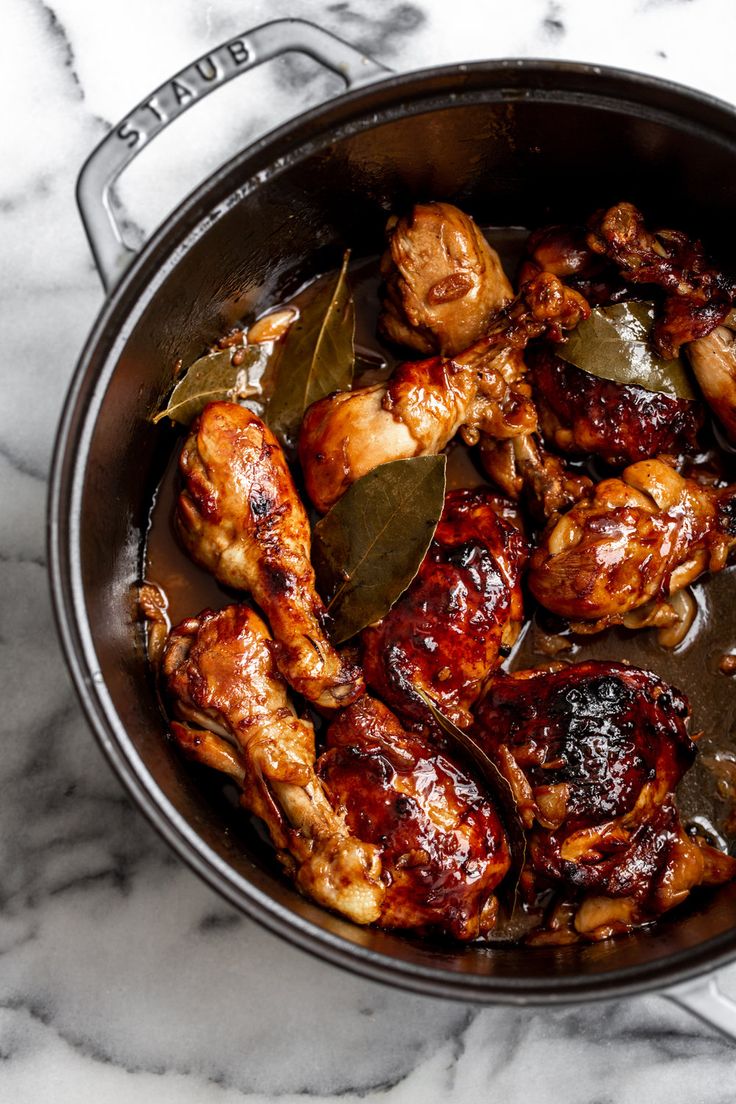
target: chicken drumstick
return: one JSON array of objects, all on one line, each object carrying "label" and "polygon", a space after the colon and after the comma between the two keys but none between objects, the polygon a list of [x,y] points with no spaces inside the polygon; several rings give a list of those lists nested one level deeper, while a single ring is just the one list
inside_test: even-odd
[{"label": "chicken drumstick", "polygon": [[296,717],[273,659],[273,643],[262,620],[244,604],[187,620],[171,632],[164,654],[162,675],[180,721],[171,722],[172,735],[186,755],[202,764],[230,775],[241,787],[241,804],[265,823],[282,863],[306,896],[360,924],[378,923],[389,928],[435,928],[464,940],[486,933],[495,923],[497,906],[494,891],[510,866],[508,843],[495,809],[468,775],[417,736],[406,733],[389,709],[366,696],[340,713],[328,731],[328,749],[315,765],[314,730],[309,722]]},{"label": "chicken drumstick", "polygon": [[165,683],[179,716],[206,729],[174,721],[171,726],[173,736],[188,756],[203,764],[231,775],[242,786],[241,804],[265,822],[281,860],[306,895],[364,925],[379,918],[384,894],[379,848],[354,837],[343,818],[331,805],[314,770],[315,744],[312,724],[296,717],[287,696],[286,686],[274,662],[274,646],[264,622],[247,605],[234,605],[217,612],[206,611],[171,630],[161,666]]},{"label": "chicken drumstick", "polygon": [[311,536],[308,520],[279,443],[258,416],[235,403],[217,402],[208,405],[194,424],[181,452],[180,465],[184,486],[177,503],[176,521],[179,535],[194,560],[212,572],[220,582],[235,589],[250,592],[267,617],[274,635],[278,668],[296,690],[323,707],[336,707],[354,700],[363,690],[362,675],[331,646],[325,630],[328,615],[316,591],[314,571],[310,561]]}]

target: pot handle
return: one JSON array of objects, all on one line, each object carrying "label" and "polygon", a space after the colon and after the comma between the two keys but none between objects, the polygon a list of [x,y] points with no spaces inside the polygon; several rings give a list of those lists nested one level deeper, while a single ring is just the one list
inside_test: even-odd
[{"label": "pot handle", "polygon": [[718,974],[700,977],[665,991],[663,995],[681,1007],[697,1016],[706,1023],[720,1031],[732,1040],[736,1042],[736,1001],[722,992],[718,985]]},{"label": "pot handle", "polygon": [[77,181],[77,202],[94,259],[106,292],[116,283],[135,255],[135,251],[125,244],[111,204],[111,189],[121,172],[136,155],[171,122],[196,102],[227,81],[289,51],[308,55],[342,78],[350,90],[392,71],[333,34],[305,20],[283,19],[267,23],[227,41],[196,60],[158,88],[135,108],[101,141],[84,164]]}]

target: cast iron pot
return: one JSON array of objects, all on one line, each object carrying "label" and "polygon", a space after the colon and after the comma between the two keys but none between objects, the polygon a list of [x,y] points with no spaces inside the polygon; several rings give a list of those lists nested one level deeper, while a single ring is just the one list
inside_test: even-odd
[{"label": "cast iron pot", "polygon": [[[598,944],[550,948],[447,946],[359,928],[311,904],[290,887],[252,831],[174,752],[145,662],[141,627],[135,619],[135,585],[141,579],[143,541],[153,491],[173,438],[149,420],[168,391],[175,361],[189,362],[248,311],[293,290],[307,278],[335,264],[348,243],[356,254],[377,252],[387,212],[415,198],[443,198],[469,208],[482,224],[533,226],[563,220],[625,196],[655,211],[662,222],[690,226],[733,255],[736,200],[736,115],[730,107],[693,91],[631,73],[562,62],[503,60],[395,75],[322,29],[301,21],[284,19],[236,37],[178,74],[133,111],[96,149],[81,172],[77,199],[108,296],[76,369],[59,430],[50,489],[49,536],[53,596],[63,646],[79,695],[100,744],[132,797],[175,851],[225,899],[298,946],[369,977],[429,994],[482,1001],[556,1003],[665,989],[701,1015],[736,1035],[736,1010],[705,975],[736,957],[736,884],[704,896],[661,920],[653,930]],[[173,118],[220,83],[288,50],[306,53],[345,78],[347,93],[276,130],[234,158],[191,194],[136,256],[123,245],[110,203],[110,187],[126,163]]]}]

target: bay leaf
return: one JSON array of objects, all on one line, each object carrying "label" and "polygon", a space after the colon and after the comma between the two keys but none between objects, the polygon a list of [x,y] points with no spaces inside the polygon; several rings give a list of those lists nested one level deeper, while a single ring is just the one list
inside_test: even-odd
[{"label": "bay leaf", "polygon": [[350,251],[346,251],[340,271],[334,281],[329,282],[300,311],[300,316],[289,329],[278,352],[275,385],[266,409],[266,420],[273,432],[287,445],[293,444],[306,409],[316,401],[335,391],[349,389],[353,380],[355,360],[354,344],[355,308],[347,277]]},{"label": "bay leaf", "polygon": [[665,360],[656,354],[650,340],[654,319],[654,306],[652,302],[627,301],[592,310],[589,318],[572,331],[566,341],[555,348],[556,354],[562,359],[595,376],[621,384],[638,386],[653,392],[660,392],[673,398],[694,399],[696,394],[688,367],[683,359]]},{"label": "bay leaf", "polygon": [[313,535],[313,559],[319,589],[334,623],[332,638],[335,643],[343,642],[368,625],[382,618],[413,580],[429,547],[444,506],[446,457],[427,456],[399,460],[380,465],[351,485],[343,496],[315,527]]},{"label": "bay leaf", "polygon": [[438,707],[431,697],[420,686],[414,686],[415,690],[426,706],[436,724],[447,738],[451,748],[459,753],[475,770],[477,777],[487,784],[491,795],[500,807],[501,818],[505,827],[517,876],[514,891],[515,900],[517,895],[521,874],[526,861],[527,847],[527,836],[509,783],[497,765],[470,733],[454,724]]},{"label": "bay leaf", "polygon": [[158,412],[151,421],[155,424],[166,417],[187,427],[210,401],[233,401],[258,393],[258,387],[248,385],[248,372],[260,366],[268,354],[267,347],[261,345],[245,346],[231,346],[206,355],[194,362],[175,386],[164,410]]}]

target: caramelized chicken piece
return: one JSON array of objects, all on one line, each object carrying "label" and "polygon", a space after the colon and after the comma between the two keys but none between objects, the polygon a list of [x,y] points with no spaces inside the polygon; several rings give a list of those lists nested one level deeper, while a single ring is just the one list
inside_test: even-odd
[{"label": "caramelized chicken piece", "polygon": [[318,762],[318,772],[353,835],[379,848],[387,883],[379,924],[390,928],[437,929],[460,940],[472,940],[487,933],[496,923],[497,901],[493,893],[509,869],[510,857],[506,838],[495,809],[474,780],[442,753],[435,750],[417,735],[405,732],[394,715],[382,704],[366,696],[339,714],[327,733],[327,749]]},{"label": "caramelized chicken piece", "polygon": [[477,700],[486,682],[516,640],[523,617],[521,574],[527,558],[526,542],[517,527],[503,517],[505,506],[487,488],[449,491],[431,546],[414,581],[381,622],[363,631],[365,681],[393,708],[411,720],[427,720],[427,708],[417,692],[420,687],[454,723],[464,727],[471,723],[470,706]]},{"label": "caramelized chicken piece", "polygon": [[[618,478],[605,480],[561,517],[554,515],[531,558],[528,581],[531,592],[547,610],[570,620],[575,631],[596,631],[608,625],[668,624],[666,618],[656,618],[657,607],[670,617],[667,598],[705,572],[723,569],[730,551],[736,544],[736,488],[717,490],[684,478],[663,460],[649,460],[627,467]],[[649,603],[652,619],[632,618],[632,612]]]},{"label": "caramelized chicken piece", "polygon": [[587,938],[601,939],[649,921],[684,900],[694,885],[719,883],[736,876],[736,861],[684,833],[674,805],[674,788],[693,761],[695,750],[685,728],[690,709],[685,696],[650,673],[621,664],[587,661],[556,671],[528,671],[496,679],[477,711],[476,737],[508,780],[528,834],[527,867],[523,881],[532,895],[551,885],[583,895],[576,907],[574,928]]},{"label": "caramelized chicken piece", "polygon": [[241,803],[265,823],[281,860],[305,895],[363,925],[380,917],[384,893],[379,847],[355,837],[342,814],[332,807],[314,770],[315,748],[313,725],[296,717],[274,659],[274,645],[262,620],[246,605],[232,605],[218,612],[207,611],[182,623],[171,632],[163,657],[163,677],[179,716],[210,731],[173,721],[172,734],[187,755],[199,762],[232,776],[242,788]]},{"label": "caramelized chicken piece", "polygon": [[[606,824],[629,813],[628,826],[640,824],[675,788],[694,760],[695,748],[686,731],[690,707],[683,693],[663,683],[656,675],[625,664],[590,660],[556,669],[525,670],[494,679],[485,698],[478,704],[476,735],[484,750],[493,758],[511,786],[524,826],[530,830],[536,824],[553,834],[577,824]],[[592,866],[590,871],[571,872],[585,886],[595,884],[601,872]],[[546,834],[542,839],[543,855],[552,855]],[[559,856],[554,870],[559,878],[564,871]],[[587,852],[589,840],[581,839],[581,854]]]},{"label": "caramelized chicken piece", "polygon": [[[533,351],[529,361],[532,386],[544,439],[566,454],[593,454],[616,466],[654,457],[661,453],[680,454],[696,447],[696,437],[703,420],[700,404],[594,377],[559,359],[552,348],[543,346]],[[540,270],[552,272],[582,294],[594,305],[605,305],[642,294],[636,283],[643,277],[643,270],[626,263],[619,249],[602,245],[590,234],[587,239],[583,228],[554,226],[531,234],[528,245],[529,256],[522,268],[521,279],[527,279]],[[604,217],[599,214],[592,222],[607,226],[615,241],[621,241],[606,220],[616,212],[641,221],[640,213],[629,204],[620,204]],[[639,232],[639,259],[644,240]],[[664,259],[656,254],[659,265]]]},{"label": "caramelized chicken piece", "polygon": [[385,296],[378,329],[388,340],[429,355],[451,356],[464,350],[481,337],[494,315],[513,298],[513,291],[498,257],[470,216],[448,203],[432,202],[414,206],[409,214],[401,218],[392,217],[387,226],[387,247],[381,262],[381,274],[385,282]]},{"label": "caramelized chicken piece", "polygon": [[380,464],[417,455],[437,454],[462,429],[467,442],[474,442],[482,432],[503,439],[533,432],[537,416],[524,383],[509,384],[505,376],[514,370],[514,354],[532,338],[545,333],[556,335],[575,326],[589,311],[584,300],[549,274],[542,274],[524,288],[521,296],[495,319],[485,336],[463,353],[451,359],[439,358],[400,365],[389,382],[347,392],[340,392],[312,404],[303,420],[299,442],[299,455],[309,496],[317,509],[324,512],[340,498],[350,484]]},{"label": "caramelized chicken piece", "polygon": [[176,521],[179,535],[194,560],[212,572],[223,585],[249,592],[267,616],[276,640],[275,648],[279,669],[295,689],[321,706],[334,707],[353,701],[363,690],[362,676],[330,644],[325,629],[327,614],[315,588],[315,576],[310,560],[311,530],[283,453],[275,437],[256,414],[234,403],[216,402],[208,405],[194,424],[181,452],[180,465],[184,486],[177,503]]},{"label": "caramelized chicken piece", "polygon": [[654,457],[661,453],[676,455],[696,449],[698,431],[703,421],[701,405],[695,401],[680,399],[632,385],[623,385],[591,375],[557,357],[552,349],[540,346],[529,356],[530,376],[544,439],[562,452],[574,454],[593,454],[613,465],[623,465]]},{"label": "caramelized chicken piece", "polygon": [[623,202],[593,216],[590,222],[587,243],[593,251],[610,259],[625,279],[632,284],[652,284],[664,289],[666,296],[661,315],[654,321],[653,342],[661,356],[671,359],[677,355],[682,344],[707,335],[725,320],[736,293],[736,281],[709,263],[700,241],[690,239],[683,232],[666,229],[652,233],[647,229],[641,212],[631,203]]},{"label": "caramelized chicken piece", "polygon": [[299,456],[309,497],[318,511],[326,512],[354,482],[384,462],[437,453],[443,449],[462,427],[471,427],[475,435],[485,428],[508,437],[536,426],[536,414],[527,393],[507,385],[499,372],[483,361],[483,354],[472,351],[450,361],[440,358],[400,365],[388,384],[379,384],[349,392],[340,392],[314,403],[305,414],[299,438]]},{"label": "caramelized chicken piece", "polygon": [[485,471],[498,487],[513,501],[522,500],[536,522],[543,523],[555,512],[563,512],[591,490],[592,480],[568,469],[560,458],[548,452],[542,444],[538,434],[534,433],[504,441],[482,438],[480,444],[480,459]]},{"label": "caramelized chicken piece", "polygon": [[721,424],[730,443],[736,447],[736,335],[733,330],[724,326],[719,326],[709,334],[689,343],[686,349],[692,368],[706,400]]}]

